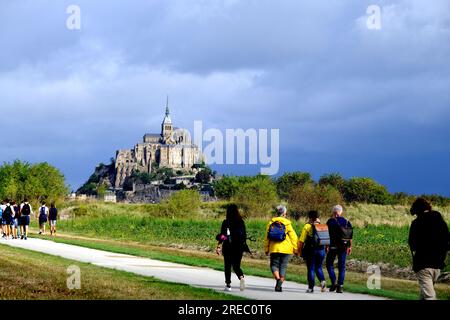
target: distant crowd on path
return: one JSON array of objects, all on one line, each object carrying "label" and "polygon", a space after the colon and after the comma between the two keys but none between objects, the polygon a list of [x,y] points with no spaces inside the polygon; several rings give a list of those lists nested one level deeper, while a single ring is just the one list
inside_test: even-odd
[{"label": "distant crowd on path", "polygon": [[[286,278],[286,272],[290,259],[294,254],[303,258],[306,263],[307,269],[308,288],[305,293],[314,293],[316,275],[320,283],[320,291],[342,293],[345,279],[347,257],[351,254],[353,243],[353,227],[349,220],[343,217],[343,207],[339,205],[333,206],[332,215],[325,224],[321,223],[318,211],[308,211],[308,220],[302,229],[299,238],[287,215],[287,207],[281,204],[276,210],[276,216],[269,221],[266,228],[264,243],[264,253],[270,257],[270,266],[275,282],[274,292],[282,292],[283,284]],[[409,236],[409,244],[413,258],[413,269],[417,276],[420,289],[420,299],[427,300],[437,299],[434,286],[440,274],[440,270],[444,268],[447,255],[450,248],[450,236],[447,224],[440,213],[432,210],[431,206],[425,199],[419,198],[411,206],[410,213],[418,216],[411,224]],[[216,237],[217,242],[216,253],[224,256],[225,291],[231,291],[231,267],[239,280],[239,286],[241,291],[245,290],[245,278],[241,266],[244,251],[251,253],[247,244],[247,234],[244,221],[236,205],[232,204],[227,207],[227,215],[222,224],[220,232]],[[324,260],[330,281],[328,288],[323,271],[323,266]],[[337,258],[338,277],[335,273],[335,262]]]},{"label": "distant crowd on path", "polygon": [[[33,208],[26,198],[20,205],[13,201],[6,199],[4,199],[0,207],[0,219],[1,223],[2,239],[8,240],[11,239],[17,239],[28,240],[28,233],[30,222],[30,216],[34,214]],[[58,211],[54,203],[52,203],[49,209],[43,201],[41,206],[40,208],[39,206],[37,218],[39,226],[39,234],[45,234],[46,223],[49,222],[50,232],[52,236],[56,235],[56,226]]]}]

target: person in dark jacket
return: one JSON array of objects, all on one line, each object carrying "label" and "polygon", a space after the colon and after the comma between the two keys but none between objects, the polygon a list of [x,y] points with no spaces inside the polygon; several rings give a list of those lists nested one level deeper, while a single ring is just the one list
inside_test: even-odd
[{"label": "person in dark jacket", "polygon": [[240,281],[240,289],[242,292],[245,288],[245,284],[244,275],[240,265],[244,252],[250,252],[246,243],[247,236],[245,224],[243,219],[239,212],[238,207],[234,204],[230,204],[227,208],[226,218],[222,224],[220,233],[217,237],[218,242],[216,252],[219,256],[222,253],[224,260],[225,284],[226,283],[225,291],[231,291],[231,270],[232,266],[236,275]]},{"label": "person in dark jacket", "polygon": [[[341,233],[340,229],[343,227],[352,228],[351,223],[343,217],[343,208],[340,204],[333,207],[333,216],[327,222],[330,238],[330,246],[326,248],[327,255],[326,258],[326,267],[331,281],[331,285],[329,289],[330,292],[336,291],[336,293],[343,293],[343,288],[345,279],[346,267],[346,260],[352,251],[352,240],[344,241],[341,237]],[[338,272],[337,284],[336,281],[336,277],[334,267],[334,262],[337,258],[338,262]]]},{"label": "person in dark jacket", "polygon": [[417,216],[415,220],[411,224],[408,241],[413,257],[413,269],[417,276],[420,288],[420,300],[436,300],[436,295],[434,285],[440,274],[440,270],[445,267],[445,262],[450,245],[450,236],[447,224],[439,212],[432,210],[431,204],[423,198],[419,198],[411,205],[410,213]]},{"label": "person in dark jacket", "polygon": [[49,211],[49,220],[51,237],[56,235],[56,226],[58,211],[55,205],[55,203],[51,203],[51,207]]}]

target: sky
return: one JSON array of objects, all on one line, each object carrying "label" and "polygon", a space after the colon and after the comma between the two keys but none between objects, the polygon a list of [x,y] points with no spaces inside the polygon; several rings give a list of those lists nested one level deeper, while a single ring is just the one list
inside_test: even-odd
[{"label": "sky", "polygon": [[[191,129],[195,120],[203,121],[203,128],[231,129],[279,129],[279,174],[289,171],[309,171],[316,180],[325,173],[338,172],[345,177],[368,176],[385,185],[392,192],[402,191],[414,194],[435,193],[450,196],[450,2],[446,0],[374,0],[310,1],[288,0],[164,0],[159,1],[79,0],[1,0],[0,5],[0,107],[1,113],[0,162],[10,162],[17,159],[31,163],[45,161],[61,169],[72,189],[78,188],[89,176],[99,162],[108,163],[118,149],[132,148],[148,132],[159,132],[168,93],[172,120],[176,126]],[[254,174],[259,172],[259,165],[213,165],[214,169],[224,174]],[[65,12],[70,4],[80,7],[80,29],[69,29],[66,24],[72,13]],[[368,28],[367,21],[372,14],[366,10],[371,4],[381,8],[379,29]]]}]

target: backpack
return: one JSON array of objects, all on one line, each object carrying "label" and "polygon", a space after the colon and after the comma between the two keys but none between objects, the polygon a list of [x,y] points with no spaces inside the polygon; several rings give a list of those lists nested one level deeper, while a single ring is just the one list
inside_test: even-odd
[{"label": "backpack", "polygon": [[44,206],[43,205],[40,209],[40,216],[42,217],[46,217],[46,207]]},{"label": "backpack", "polygon": [[324,224],[316,224],[312,223],[313,236],[312,237],[312,245],[316,247],[325,246],[331,245],[330,244],[330,237],[329,232],[328,225]]},{"label": "backpack", "polygon": [[353,236],[353,227],[349,226],[349,223],[347,219],[347,222],[345,226],[341,226],[337,221],[338,226],[337,227],[337,240],[339,241],[338,245],[345,247],[349,247]]},{"label": "backpack", "polygon": [[3,214],[7,216],[12,217],[12,213],[13,213],[12,209],[10,205],[7,205],[3,213]]},{"label": "backpack", "polygon": [[24,204],[22,208],[22,215],[29,216],[31,212],[31,209],[29,204]]},{"label": "backpack", "polygon": [[17,217],[17,219],[21,217],[20,208],[20,207],[16,205],[15,207],[14,205],[15,217],[16,219]]},{"label": "backpack", "polygon": [[279,242],[284,241],[286,238],[286,228],[284,224],[278,221],[275,221],[270,225],[268,233],[268,239],[272,241]]}]

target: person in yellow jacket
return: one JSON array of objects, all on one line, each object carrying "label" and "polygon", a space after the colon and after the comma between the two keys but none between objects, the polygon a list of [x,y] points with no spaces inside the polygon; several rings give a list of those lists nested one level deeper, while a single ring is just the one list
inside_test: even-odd
[{"label": "person in yellow jacket", "polygon": [[[264,251],[266,255],[270,255],[270,264],[271,270],[276,281],[275,292],[282,292],[282,285],[285,280],[287,267],[291,256],[297,252],[297,248],[298,238],[290,220],[286,218],[287,213],[287,209],[284,205],[277,206],[277,217],[272,218],[267,225],[264,242]],[[284,225],[285,240],[273,240],[269,239],[269,230],[274,222],[278,222]]]}]

